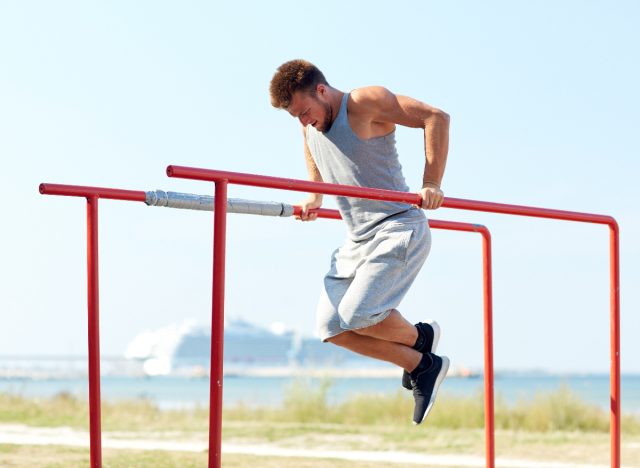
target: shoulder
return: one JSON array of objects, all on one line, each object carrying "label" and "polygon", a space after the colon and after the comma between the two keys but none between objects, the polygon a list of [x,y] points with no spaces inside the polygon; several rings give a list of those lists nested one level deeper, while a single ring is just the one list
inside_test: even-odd
[{"label": "shoulder", "polygon": [[374,122],[389,122],[394,121],[387,116],[397,107],[397,96],[386,88],[381,86],[371,86],[360,88],[352,91],[350,96],[349,105],[349,112],[357,118],[365,121]]},{"label": "shoulder", "polygon": [[355,108],[365,110],[375,109],[386,106],[394,102],[396,98],[394,94],[386,88],[381,86],[369,86],[367,87],[359,88],[352,91],[350,95],[350,99]]}]

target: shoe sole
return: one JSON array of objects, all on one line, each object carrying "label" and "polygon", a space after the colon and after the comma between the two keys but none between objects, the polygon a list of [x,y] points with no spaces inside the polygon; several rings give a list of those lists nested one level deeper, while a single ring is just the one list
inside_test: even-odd
[{"label": "shoe sole", "polygon": [[433,392],[431,396],[430,401],[420,423],[412,422],[416,425],[421,424],[427,416],[432,408],[435,402],[438,390],[440,385],[446,376],[449,366],[450,362],[447,356],[440,356],[442,360],[442,366],[440,371],[436,379],[434,386]]}]

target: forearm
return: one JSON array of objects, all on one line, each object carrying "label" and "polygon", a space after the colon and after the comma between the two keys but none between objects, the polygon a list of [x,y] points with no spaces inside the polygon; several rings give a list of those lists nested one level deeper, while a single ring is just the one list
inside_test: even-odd
[{"label": "forearm", "polygon": [[324,182],[315,162],[311,156],[310,153],[306,152],[305,157],[308,175],[309,180],[317,182]]},{"label": "forearm", "polygon": [[[304,159],[307,165],[307,173],[309,176],[309,180],[313,182],[324,182],[315,161],[307,144],[307,130],[303,126],[302,131],[303,136],[304,134]],[[318,193],[311,193],[310,196],[314,196],[320,201],[322,201],[322,194]]]},{"label": "forearm", "polygon": [[[323,180],[319,170],[312,156],[305,139],[304,146],[305,161],[307,167],[308,177],[310,181],[319,182],[323,182]],[[322,194],[317,194],[313,193],[309,196],[313,196],[320,201],[322,200],[323,196]]]},{"label": "forearm", "polygon": [[428,186],[433,186],[440,187],[444,174],[447,160],[449,141],[449,117],[446,113],[439,111],[431,116],[425,123],[425,154],[426,158],[423,179],[423,187]]}]

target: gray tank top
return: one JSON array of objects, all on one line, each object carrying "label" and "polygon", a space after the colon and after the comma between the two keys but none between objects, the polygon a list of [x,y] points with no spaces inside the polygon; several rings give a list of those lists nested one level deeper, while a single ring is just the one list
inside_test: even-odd
[{"label": "gray tank top", "polygon": [[[307,141],[308,146],[324,182],[338,184],[376,188],[408,192],[409,188],[404,179],[395,144],[395,131],[385,136],[362,140],[352,130],[349,124],[347,113],[347,101],[350,93],[345,93],[338,114],[329,132],[321,133],[309,124],[306,129]],[[425,222],[426,218],[422,210],[407,204],[337,196],[338,209],[346,223],[350,238],[355,241],[365,240],[375,234],[385,221],[395,220],[408,223]]]}]

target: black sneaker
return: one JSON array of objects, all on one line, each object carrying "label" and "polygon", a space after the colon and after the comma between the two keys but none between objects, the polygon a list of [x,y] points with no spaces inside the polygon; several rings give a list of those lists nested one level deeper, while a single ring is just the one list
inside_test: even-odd
[{"label": "black sneaker", "polygon": [[444,356],[439,356],[430,353],[424,355],[418,367],[410,374],[415,404],[413,419],[414,424],[418,425],[424,420],[430,411],[435,401],[437,392],[440,385],[446,376],[449,366],[449,359]]},{"label": "black sneaker", "polygon": [[[414,326],[418,327],[425,338],[424,342],[421,348],[416,350],[424,354],[429,353],[435,353],[440,337],[440,328],[436,321],[428,321],[424,323],[420,322]],[[408,390],[412,390],[411,380],[408,372],[405,370],[402,376],[402,386]]]}]

